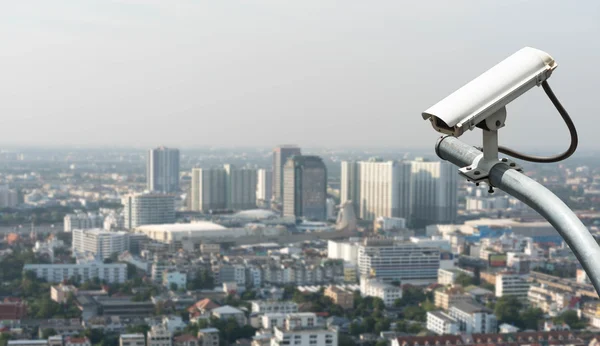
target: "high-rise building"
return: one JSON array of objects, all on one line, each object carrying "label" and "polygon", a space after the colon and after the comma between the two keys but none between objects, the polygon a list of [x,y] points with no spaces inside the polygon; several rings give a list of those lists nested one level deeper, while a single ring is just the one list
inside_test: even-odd
[{"label": "high-rise building", "polygon": [[283,194],[283,174],[284,166],[289,158],[296,155],[301,155],[301,149],[298,147],[290,145],[285,145],[277,147],[273,150],[273,181],[272,185],[273,193],[273,199],[281,203]]},{"label": "high-rise building", "polygon": [[257,171],[254,169],[245,168],[239,169],[231,165],[227,164],[224,167],[226,174],[226,182],[225,186],[226,190],[226,208],[233,210],[243,210],[256,208]]},{"label": "high-rise building", "polygon": [[327,170],[321,158],[317,156],[306,156],[298,155],[289,158],[284,168],[283,213],[284,216],[291,216],[313,220],[326,220],[327,181]]},{"label": "high-rise building", "polygon": [[161,224],[174,223],[176,219],[175,216],[175,196],[167,194],[145,193],[133,194],[127,195],[121,200],[124,207],[125,228],[132,229],[142,225],[153,224]]},{"label": "high-rise building", "polygon": [[128,234],[127,232],[111,232],[100,229],[89,229],[85,230],[79,229],[74,229],[72,232],[72,248],[74,253],[89,253],[94,255],[100,259],[104,259],[108,258],[115,253],[121,253],[129,249]]},{"label": "high-rise building", "polygon": [[352,201],[355,210],[358,214],[360,202],[360,184],[359,180],[360,176],[359,171],[359,166],[358,162],[354,161],[342,161],[341,166],[341,175],[340,204],[343,204],[348,201]]},{"label": "high-rise building", "polygon": [[211,210],[225,209],[227,201],[226,194],[226,182],[227,176],[225,170],[221,168],[212,168],[208,169],[200,168],[194,168],[192,171],[191,198],[191,209],[194,211],[208,212]]},{"label": "high-rise building", "polygon": [[93,213],[87,213],[77,212],[79,213],[65,215],[63,222],[64,228],[64,232],[71,232],[75,229],[85,229],[102,228],[105,219],[103,216]]},{"label": "high-rise building", "polygon": [[0,185],[0,208],[11,208],[17,206],[19,203],[19,195],[17,191],[12,189],[9,189],[8,186],[4,185]]},{"label": "high-rise building", "polygon": [[390,161],[384,161],[376,159],[372,159],[364,162],[359,162],[357,169],[358,180],[354,180],[359,184],[359,193],[360,199],[358,204],[359,215],[362,219],[371,221],[381,216],[388,217],[406,217],[408,213],[410,203],[409,198],[409,172],[406,164],[402,162]]},{"label": "high-rise building", "polygon": [[408,242],[401,242],[388,239],[365,239],[364,243],[358,246],[358,265],[361,276],[373,277],[387,283],[394,281],[399,281],[403,284],[413,284],[420,285],[433,283],[437,281],[437,273],[440,266],[440,249],[436,247],[420,245]]},{"label": "high-rise building", "polygon": [[429,162],[421,160],[417,160],[410,163],[411,170],[410,181],[410,219],[413,227],[424,227],[430,224],[446,224],[455,222],[457,213],[457,191],[458,175],[455,168],[449,162]]},{"label": "high-rise building", "polygon": [[256,197],[258,204],[266,204],[272,199],[273,193],[273,171],[264,169],[259,169],[257,172]]},{"label": "high-rise building", "polygon": [[178,149],[174,149],[163,147],[149,150],[147,156],[147,173],[146,177],[147,181],[147,189],[150,191],[157,192],[170,193],[177,192],[179,189],[180,154]]}]

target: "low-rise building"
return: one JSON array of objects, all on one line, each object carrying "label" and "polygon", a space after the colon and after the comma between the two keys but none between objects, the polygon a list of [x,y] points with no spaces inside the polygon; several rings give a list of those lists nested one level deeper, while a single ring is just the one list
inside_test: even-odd
[{"label": "low-rise building", "polygon": [[472,272],[458,268],[450,269],[444,269],[440,268],[438,271],[438,284],[443,285],[454,285],[456,280],[461,274],[472,277],[475,275]]},{"label": "low-rise building", "polygon": [[439,335],[450,334],[458,334],[460,330],[458,321],[446,313],[441,311],[428,311],[427,314],[427,329]]},{"label": "low-rise building", "polygon": [[219,254],[220,252],[220,244],[216,243],[215,244],[211,243],[204,243],[200,244],[200,250],[201,254],[206,255],[215,254]]},{"label": "low-rise building", "polygon": [[147,334],[147,341],[146,346],[172,346],[172,333],[167,330],[163,325],[156,325],[151,327]]},{"label": "low-rise building", "polygon": [[515,296],[526,301],[530,285],[530,284],[522,278],[522,276],[515,274],[511,272],[504,272],[496,275],[496,280],[495,284],[496,292],[496,297],[511,296]]},{"label": "low-rise building", "polygon": [[58,285],[52,285],[50,291],[50,295],[52,300],[58,303],[62,304],[67,302],[68,298],[72,295],[77,295],[77,288],[72,285],[66,285],[60,284]]},{"label": "low-rise building", "polygon": [[37,278],[45,280],[48,282],[57,283],[65,281],[70,279],[79,282],[89,281],[96,278],[109,283],[124,283],[127,278],[127,265],[123,263],[113,263],[107,264],[97,261],[73,264],[24,264],[23,272],[31,271],[35,273]]},{"label": "low-rise building", "polygon": [[465,293],[461,285],[456,285],[456,286],[443,289],[439,289],[434,292],[434,302],[435,306],[439,307],[445,310],[449,310],[450,306],[455,304],[459,302],[472,302],[473,300],[471,296]]},{"label": "low-rise building", "polygon": [[232,318],[235,319],[238,325],[242,326],[246,324],[246,317],[243,311],[228,305],[226,305],[212,310],[212,316],[221,320],[228,320]]},{"label": "low-rise building", "polygon": [[2,302],[0,302],[0,321],[9,320],[19,320],[27,316],[27,308],[26,303],[18,299],[13,300],[9,299],[6,299]]},{"label": "low-rise building", "polygon": [[64,346],[91,346],[91,344],[90,340],[86,337],[66,337],[64,340]]},{"label": "low-rise building", "polygon": [[291,313],[298,312],[298,304],[292,301],[287,301],[265,300],[256,300],[251,302],[251,311],[254,313]]},{"label": "low-rise building", "polygon": [[496,317],[490,309],[475,303],[463,302],[458,302],[450,307],[449,315],[458,321],[460,331],[468,334],[479,333],[497,333],[497,322]]},{"label": "low-rise building", "polygon": [[163,282],[164,287],[169,288],[173,287],[177,287],[177,289],[185,289],[187,285],[187,273],[183,272],[173,269],[168,269],[164,271],[162,276]]},{"label": "low-rise building", "polygon": [[199,329],[198,334],[199,346],[219,346],[219,330],[215,328],[206,328],[204,329]]},{"label": "low-rise building", "polygon": [[331,285],[324,291],[324,295],[331,298],[335,304],[340,306],[345,309],[352,309],[354,306],[354,293],[336,286]]},{"label": "low-rise building", "polygon": [[145,338],[144,334],[140,333],[134,333],[132,334],[121,334],[119,340],[119,346],[145,346],[146,339]]},{"label": "low-rise building", "polygon": [[199,341],[197,337],[193,335],[187,334],[182,334],[184,335],[180,335],[173,338],[173,346],[199,346]]},{"label": "low-rise building", "polygon": [[398,299],[402,298],[402,289],[396,286],[377,281],[377,280],[364,277],[361,277],[360,287],[360,291],[362,296],[367,296],[376,297],[382,299],[386,307],[393,306],[394,302]]}]

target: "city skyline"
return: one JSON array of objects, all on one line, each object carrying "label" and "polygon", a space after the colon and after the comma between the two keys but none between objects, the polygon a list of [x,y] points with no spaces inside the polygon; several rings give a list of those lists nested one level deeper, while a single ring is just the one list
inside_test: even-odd
[{"label": "city skyline", "polygon": [[[177,147],[267,145],[289,142],[327,146],[432,148],[437,136],[419,114],[449,93],[525,45],[547,50],[560,65],[549,82],[578,125],[581,148],[598,148],[593,128],[584,126],[599,109],[587,90],[598,89],[598,72],[592,68],[599,53],[592,44],[583,55],[577,42],[594,42],[600,30],[597,1],[583,1],[574,6],[560,1],[553,6],[538,6],[536,2],[519,2],[519,8],[482,2],[429,5],[388,1],[376,4],[356,3],[343,7],[321,4],[316,12],[310,3],[282,4],[270,1],[249,3],[240,8],[223,3],[200,4],[184,2],[173,7],[157,1],[127,1],[71,3],[38,1],[34,7],[17,2],[3,5],[1,29],[8,34],[0,64],[4,78],[0,89],[6,97],[0,108],[0,113],[9,114],[0,125],[6,130],[0,144],[69,146],[142,145],[149,148],[158,136],[165,145]],[[536,90],[510,105],[506,129],[502,130],[500,140],[514,147],[527,148],[547,145],[531,141],[532,127],[540,140],[557,149],[567,146],[568,131],[541,90]],[[511,23],[503,26],[487,20],[490,13]],[[465,138],[475,144],[480,138],[475,132]],[[530,20],[542,16],[547,24],[540,26]],[[377,135],[366,135],[368,129],[377,127]],[[167,119],[171,126],[149,120]],[[131,125],[135,123],[137,136],[132,135]],[[211,128],[198,136],[198,129]]]}]

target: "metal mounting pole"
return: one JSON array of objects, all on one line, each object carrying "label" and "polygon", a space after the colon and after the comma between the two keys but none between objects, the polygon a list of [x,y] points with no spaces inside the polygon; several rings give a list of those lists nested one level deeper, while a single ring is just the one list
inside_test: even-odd
[{"label": "metal mounting pole", "polygon": [[[506,164],[499,163],[493,166],[489,175],[489,180],[491,184],[520,200],[535,210],[547,220],[559,233],[577,257],[582,266],[596,290],[600,295],[600,247],[588,230],[572,211],[555,195],[545,187]],[[452,136],[446,136],[439,139],[436,145],[436,153],[441,159],[446,160],[460,167],[469,166],[482,152]]]}]

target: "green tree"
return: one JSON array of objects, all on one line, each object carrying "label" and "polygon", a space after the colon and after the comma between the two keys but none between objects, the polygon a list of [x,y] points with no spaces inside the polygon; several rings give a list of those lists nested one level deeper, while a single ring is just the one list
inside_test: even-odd
[{"label": "green tree", "polygon": [[566,323],[571,329],[575,329],[577,330],[582,329],[586,327],[586,323],[580,319],[576,311],[572,310],[564,311],[561,315],[557,316],[554,320],[555,323]]},{"label": "green tree", "polygon": [[177,283],[171,283],[169,287],[171,291],[176,291],[178,290],[178,286]]},{"label": "green tree", "polygon": [[52,328],[46,328],[42,330],[42,339],[47,339],[51,336],[57,335],[57,331]]},{"label": "green tree", "polygon": [[349,327],[349,334],[353,336],[357,336],[363,333],[364,331],[362,324],[356,323],[357,322],[352,322]]},{"label": "green tree", "polygon": [[377,341],[377,342],[375,346],[387,346],[388,344],[387,340],[381,340]]},{"label": "green tree", "polygon": [[346,334],[340,333],[338,337],[338,345],[341,346],[355,346],[356,344],[351,336],[350,336]]},{"label": "green tree", "polygon": [[431,311],[437,310],[439,308],[435,306],[435,305],[430,299],[426,299],[424,303],[423,301],[422,307],[426,312]]},{"label": "green tree", "polygon": [[459,273],[456,279],[455,278],[455,283],[464,286],[462,287],[466,287],[472,285],[473,285],[473,278],[470,276],[464,273]]},{"label": "green tree", "polygon": [[495,305],[494,312],[499,322],[499,324],[504,323],[508,323],[516,326],[521,328],[523,327],[523,323],[521,319],[520,312],[523,306],[520,300],[515,296],[503,296],[498,299]]},{"label": "green tree", "polygon": [[391,322],[386,318],[378,319],[374,327],[374,332],[377,334],[381,333],[383,331],[387,331],[391,328],[390,327]]},{"label": "green tree", "polygon": [[523,328],[525,329],[538,330],[540,322],[544,319],[544,313],[541,309],[537,308],[527,308],[521,312],[520,317],[523,324]]},{"label": "green tree", "polygon": [[403,312],[406,319],[416,321],[422,321],[422,322],[426,321],[426,312],[422,307],[416,306],[410,306],[406,308],[405,308]]},{"label": "green tree", "polygon": [[149,325],[145,324],[142,324],[138,325],[131,325],[126,327],[127,334],[128,333],[140,333],[145,335],[150,329]]}]

